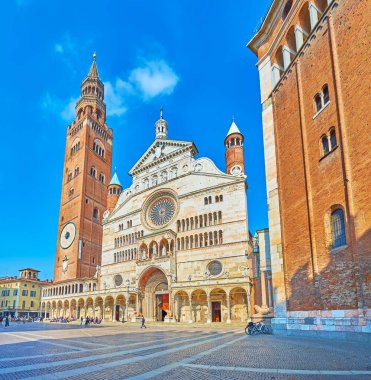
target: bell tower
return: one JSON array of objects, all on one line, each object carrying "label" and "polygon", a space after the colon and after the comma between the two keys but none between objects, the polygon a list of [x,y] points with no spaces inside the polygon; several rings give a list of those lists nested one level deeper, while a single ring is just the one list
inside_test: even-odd
[{"label": "bell tower", "polygon": [[237,126],[234,120],[233,120],[224,142],[226,150],[225,156],[226,158],[226,173],[234,175],[241,175],[245,174],[244,159],[244,150],[243,146],[244,142],[244,137]]},{"label": "bell tower", "polygon": [[54,282],[61,282],[75,279],[90,278],[94,276],[97,265],[101,265],[102,237],[102,214],[107,208],[107,195],[111,172],[113,132],[106,124],[106,106],[104,102],[104,86],[99,77],[96,61],[96,54],[94,54],[90,70],[86,78],[82,81],[80,97],[76,104],[76,119],[67,129],[60,210],[58,225],[58,232],[54,273]]}]

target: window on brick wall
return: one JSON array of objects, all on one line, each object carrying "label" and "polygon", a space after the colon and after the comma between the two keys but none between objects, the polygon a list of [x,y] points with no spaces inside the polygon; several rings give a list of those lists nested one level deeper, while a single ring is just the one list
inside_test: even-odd
[{"label": "window on brick wall", "polygon": [[346,245],[346,237],[345,228],[344,211],[340,208],[338,208],[331,213],[331,218],[332,240],[332,248],[337,248]]}]

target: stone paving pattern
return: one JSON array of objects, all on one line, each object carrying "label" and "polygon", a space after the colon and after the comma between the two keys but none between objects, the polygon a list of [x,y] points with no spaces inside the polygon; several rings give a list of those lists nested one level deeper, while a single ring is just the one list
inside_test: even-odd
[{"label": "stone paving pattern", "polygon": [[159,379],[263,379],[275,380],[284,379],[371,379],[371,344],[297,337],[273,336],[269,335],[245,336],[243,327],[223,326],[210,328],[187,325],[180,326],[158,325],[148,325],[148,329],[140,329],[139,325],[106,325],[83,327],[73,324],[26,323],[28,324],[12,324],[8,329],[0,325],[0,379],[90,379],[128,379],[132,380]]}]

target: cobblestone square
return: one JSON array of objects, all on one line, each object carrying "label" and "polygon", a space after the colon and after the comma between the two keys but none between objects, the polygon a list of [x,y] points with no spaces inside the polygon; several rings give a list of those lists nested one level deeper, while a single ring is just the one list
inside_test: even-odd
[{"label": "cobblestone square", "polygon": [[371,379],[371,352],[369,344],[331,340],[296,337],[286,337],[266,335],[246,336],[242,327],[234,326],[207,327],[198,325],[172,325],[149,324],[147,329],[141,329],[137,324],[91,326],[82,328],[77,324],[62,324],[36,323],[18,324],[14,323],[8,329],[1,325],[0,340],[0,379],[180,379],[330,379]]}]

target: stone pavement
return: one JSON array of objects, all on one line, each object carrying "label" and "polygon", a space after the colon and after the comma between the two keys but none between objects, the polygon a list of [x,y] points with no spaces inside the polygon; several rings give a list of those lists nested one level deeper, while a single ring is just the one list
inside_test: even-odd
[{"label": "stone pavement", "polygon": [[371,346],[367,344],[330,340],[262,335],[249,337],[245,335],[242,327],[234,326],[208,326],[149,324],[147,329],[140,329],[139,325],[128,324],[91,326],[83,328],[76,324],[31,323],[14,324],[7,328],[0,326],[0,379],[128,379],[132,380],[153,379],[267,379],[271,380],[286,379],[371,379]]}]

